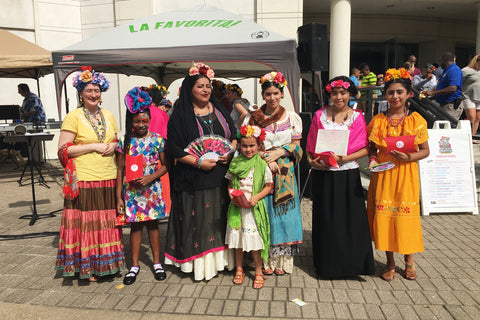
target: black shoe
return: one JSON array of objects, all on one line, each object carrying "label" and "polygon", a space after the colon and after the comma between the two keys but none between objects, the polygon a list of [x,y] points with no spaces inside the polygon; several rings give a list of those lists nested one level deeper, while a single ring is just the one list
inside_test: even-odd
[{"label": "black shoe", "polygon": [[166,279],[166,273],[162,266],[158,267],[159,268],[154,269],[154,276],[157,281],[161,281]]},{"label": "black shoe", "polygon": [[129,285],[133,284],[136,280],[136,278],[138,274],[139,270],[139,268],[137,272],[136,272],[131,269],[130,270],[125,276],[123,282],[125,285]]}]

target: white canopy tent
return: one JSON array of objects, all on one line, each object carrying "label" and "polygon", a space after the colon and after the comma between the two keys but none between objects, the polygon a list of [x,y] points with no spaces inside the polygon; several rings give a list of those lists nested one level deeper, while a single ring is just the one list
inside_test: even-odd
[{"label": "white canopy tent", "polygon": [[213,67],[216,77],[227,78],[238,78],[259,77],[268,72],[275,70],[283,73],[288,83],[288,89],[292,97],[295,109],[299,109],[299,90],[300,72],[297,60],[296,41],[274,33],[261,26],[238,15],[209,6],[199,6],[186,10],[174,11],[136,19],[101,33],[64,49],[52,52],[59,114],[61,119],[61,88],[67,76],[84,65],[93,66],[96,71],[129,75],[148,76],[167,86],[176,79],[183,78],[194,60],[204,62]]}]

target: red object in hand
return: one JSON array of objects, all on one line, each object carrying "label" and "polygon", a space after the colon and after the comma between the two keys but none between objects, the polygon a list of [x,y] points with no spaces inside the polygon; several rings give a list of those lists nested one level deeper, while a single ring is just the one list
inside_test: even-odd
[{"label": "red object in hand", "polygon": [[128,155],[126,155],[126,182],[129,182],[143,176],[143,155],[134,156]]},{"label": "red object in hand", "polygon": [[415,135],[407,135],[409,136],[388,137],[384,137],[385,140],[387,144],[387,149],[386,153],[388,154],[392,152],[394,150],[399,151],[405,153],[410,153],[415,152],[417,151],[417,147],[415,145]]},{"label": "red object in hand", "polygon": [[240,207],[246,208],[250,208],[252,207],[250,203],[242,191],[237,189],[229,189],[229,191],[233,197],[232,200],[232,202],[236,205]]},{"label": "red object in hand", "polygon": [[317,154],[313,154],[314,159],[316,159],[316,160],[324,165],[330,166],[332,167],[339,168],[339,166],[332,153],[333,152],[322,152],[324,153]]}]

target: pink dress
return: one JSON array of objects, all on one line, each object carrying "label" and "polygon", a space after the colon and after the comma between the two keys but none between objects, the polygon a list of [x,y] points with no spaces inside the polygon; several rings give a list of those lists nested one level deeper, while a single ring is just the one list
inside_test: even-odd
[{"label": "pink dress", "polygon": [[149,131],[154,132],[160,134],[163,138],[167,139],[167,126],[169,118],[167,113],[160,109],[154,105],[150,106],[151,119],[149,129]]},{"label": "pink dress", "polygon": [[[149,127],[149,131],[159,134],[165,139],[167,138],[167,126],[169,118],[168,114],[154,105],[150,106],[151,119]],[[164,199],[166,208],[166,216],[169,216],[171,208],[170,187],[170,182],[168,172],[160,178],[162,186],[162,195]]]}]

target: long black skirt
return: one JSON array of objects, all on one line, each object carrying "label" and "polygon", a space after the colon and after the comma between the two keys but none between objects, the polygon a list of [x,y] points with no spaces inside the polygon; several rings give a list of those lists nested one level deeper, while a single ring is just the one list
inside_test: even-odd
[{"label": "long black skirt", "polygon": [[360,177],[359,169],[352,170],[334,171],[312,170],[312,197],[313,201],[312,224],[312,234],[314,265],[318,276],[327,278],[346,277],[360,275],[374,275],[374,266],[373,253],[365,202]]},{"label": "long black skirt", "polygon": [[169,219],[166,241],[166,247],[165,256],[176,263],[180,264],[195,260],[211,252],[216,252],[224,250],[229,247],[225,245],[225,238],[227,218],[227,213],[229,202],[228,196],[226,188],[221,187],[217,187],[190,193],[186,192],[172,192],[172,210]]}]

